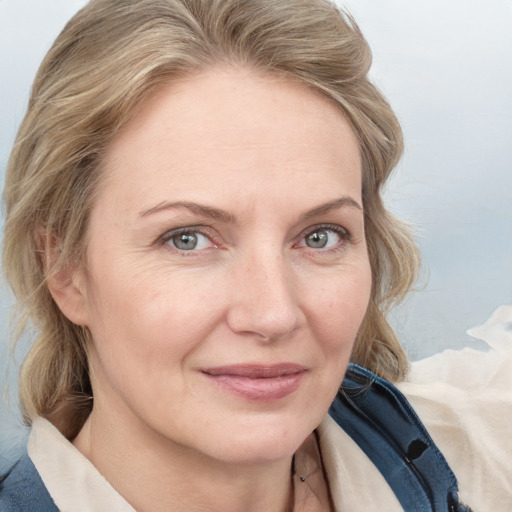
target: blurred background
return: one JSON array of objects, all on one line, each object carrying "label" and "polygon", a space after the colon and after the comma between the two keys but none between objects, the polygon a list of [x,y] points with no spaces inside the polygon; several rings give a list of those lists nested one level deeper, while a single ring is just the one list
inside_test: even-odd
[{"label": "blurred background", "polygon": [[[512,0],[353,0],[340,2],[355,17],[373,50],[374,60],[371,76],[388,98],[398,115],[405,133],[406,152],[386,192],[387,205],[391,210],[414,225],[423,257],[422,275],[416,291],[392,314],[392,322],[412,360],[423,358],[447,348],[484,347],[483,343],[466,336],[466,329],[484,322],[499,305],[512,302]],[[0,175],[2,179],[11,146],[27,105],[30,86],[40,61],[68,19],[87,2],[80,0],[0,0]],[[0,470],[5,467],[26,436],[17,408],[16,375],[30,338],[30,332],[10,355],[9,315],[13,300],[3,284],[0,291]]]}]

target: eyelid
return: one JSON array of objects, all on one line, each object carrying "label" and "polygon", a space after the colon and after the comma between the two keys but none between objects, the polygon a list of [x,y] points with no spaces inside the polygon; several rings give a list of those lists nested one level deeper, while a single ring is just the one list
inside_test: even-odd
[{"label": "eyelid", "polygon": [[303,238],[307,235],[319,230],[328,230],[333,231],[337,233],[344,238],[351,238],[351,235],[348,229],[338,224],[323,223],[323,224],[314,225],[304,229],[298,237],[298,239]]},{"label": "eyelid", "polygon": [[191,233],[195,234],[199,234],[207,238],[211,242],[213,246],[219,245],[215,237],[210,229],[204,226],[184,226],[168,230],[163,234],[159,236],[156,242],[159,245],[167,245],[173,250],[182,253],[189,252],[187,253],[199,252],[196,250],[184,251],[172,246],[168,244],[172,237],[183,234],[187,234]]},{"label": "eyelid", "polygon": [[[214,230],[207,226],[202,225],[200,226],[186,226],[170,229],[158,237],[155,243],[158,245],[167,245],[172,250],[181,254],[188,253],[189,255],[200,252],[205,249],[185,251],[172,246],[168,243],[171,238],[181,234],[196,233],[208,238],[214,247],[219,247],[221,244]],[[306,244],[301,244],[307,236],[317,231],[322,230],[330,231],[335,233],[341,238],[340,242],[336,246],[324,249],[316,249],[310,248],[313,252],[323,253],[334,252],[344,247],[344,245],[352,240],[352,235],[348,229],[338,224],[323,223],[321,224],[310,226],[302,231],[295,239],[292,245],[309,248]]]},{"label": "eyelid", "polygon": [[[316,231],[322,230],[335,232],[340,238],[341,242],[334,247],[329,248],[325,249],[310,249],[315,252],[320,252],[327,253],[325,252],[335,251],[341,248],[348,242],[352,241],[352,236],[348,229],[340,225],[336,224],[320,224],[309,227],[302,231],[296,239],[295,245],[305,241],[305,238]],[[304,247],[308,248],[308,246],[304,243],[304,245],[299,245],[300,247]]]}]

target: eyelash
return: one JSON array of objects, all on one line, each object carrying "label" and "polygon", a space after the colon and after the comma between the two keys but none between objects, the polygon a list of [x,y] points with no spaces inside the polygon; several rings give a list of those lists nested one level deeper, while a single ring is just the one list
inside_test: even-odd
[{"label": "eyelash", "polygon": [[179,228],[168,231],[161,236],[157,241],[157,245],[166,246],[170,249],[169,250],[177,252],[184,257],[197,255],[198,250],[182,250],[169,244],[172,238],[181,235],[198,234],[203,236],[207,238],[211,242],[213,246],[217,245],[211,232],[210,232],[203,227],[187,226],[188,227]]},{"label": "eyelash", "polygon": [[319,253],[323,255],[337,252],[344,249],[347,243],[351,242],[352,237],[349,231],[341,226],[334,224],[321,224],[307,229],[300,234],[298,238],[299,242],[305,241],[308,236],[316,232],[323,231],[333,232],[340,237],[340,241],[332,247],[326,248],[327,249],[321,248],[315,249],[306,245],[305,247],[309,248],[314,253]]},{"label": "eyelash", "polygon": [[[308,228],[299,235],[293,245],[296,246],[301,242],[305,242],[306,238],[316,232],[322,231],[333,232],[340,237],[340,242],[329,248],[313,248],[306,245],[301,246],[309,249],[314,253],[328,254],[336,252],[343,249],[347,243],[352,240],[350,232],[346,229],[338,225],[332,224],[322,224]],[[211,242],[213,246],[216,246],[215,238],[210,231],[198,226],[186,226],[188,227],[179,228],[168,231],[158,238],[157,245],[166,246],[171,250],[177,252],[184,257],[191,256],[197,256],[198,251],[193,249],[191,250],[182,250],[169,244],[172,238],[180,235],[197,234],[204,236]]]}]

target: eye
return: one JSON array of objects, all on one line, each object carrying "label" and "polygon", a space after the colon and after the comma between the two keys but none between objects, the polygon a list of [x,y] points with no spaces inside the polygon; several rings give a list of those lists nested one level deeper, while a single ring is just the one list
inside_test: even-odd
[{"label": "eye", "polygon": [[166,234],[162,242],[172,247],[181,251],[187,251],[202,250],[214,246],[213,242],[211,241],[209,237],[197,230],[189,229],[180,229],[182,230],[172,231]]},{"label": "eye", "polygon": [[321,226],[305,234],[299,245],[302,246],[306,246],[312,249],[329,249],[334,248],[340,244],[344,240],[348,239],[349,236],[346,230],[345,230],[339,226]]}]

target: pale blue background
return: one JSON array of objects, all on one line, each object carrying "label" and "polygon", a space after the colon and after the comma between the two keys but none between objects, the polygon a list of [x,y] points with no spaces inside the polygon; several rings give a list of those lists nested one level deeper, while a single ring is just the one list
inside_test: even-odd
[{"label": "pale blue background", "polygon": [[[467,328],[485,321],[497,306],[512,301],[512,0],[353,0],[344,3],[356,18],[374,51],[373,78],[386,94],[402,122],[406,139],[406,153],[387,192],[388,206],[417,226],[419,244],[424,255],[423,289],[412,294],[408,302],[395,313],[393,320],[400,337],[413,360],[449,347],[481,346],[464,334]],[[15,133],[25,109],[30,85],[39,62],[67,19],[86,2],[79,0],[0,0],[0,170],[2,174]],[[0,469],[11,456],[12,447],[21,443],[24,433],[17,428],[16,403],[11,399],[10,406],[0,406]],[[0,373],[4,373],[8,358],[9,330],[7,324],[10,299],[6,291],[0,293]],[[0,379],[5,394],[15,396],[16,365],[22,359],[23,349],[21,345],[10,364],[8,376]]]}]

